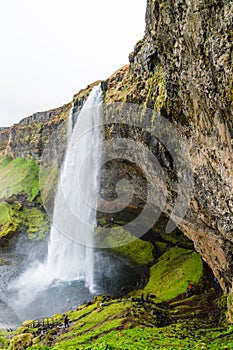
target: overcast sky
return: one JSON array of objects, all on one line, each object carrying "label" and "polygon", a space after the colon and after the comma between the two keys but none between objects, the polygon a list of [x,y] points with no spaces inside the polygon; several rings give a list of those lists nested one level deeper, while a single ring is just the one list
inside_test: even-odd
[{"label": "overcast sky", "polygon": [[72,100],[73,95],[90,83],[99,79],[106,79],[119,68],[128,62],[128,55],[132,50],[137,41],[143,37],[145,25],[146,0],[31,0],[0,0],[0,23],[1,51],[0,78],[0,126],[7,126],[17,122],[21,119],[38,111],[42,111],[57,107]]}]

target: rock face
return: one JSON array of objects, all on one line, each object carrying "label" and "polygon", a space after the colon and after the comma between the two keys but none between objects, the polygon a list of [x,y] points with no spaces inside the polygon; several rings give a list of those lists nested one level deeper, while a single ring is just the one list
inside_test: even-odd
[{"label": "rock face", "polygon": [[22,157],[28,159],[31,157],[35,158],[38,162],[40,161],[44,150],[45,149],[52,134],[56,131],[59,144],[63,147],[66,142],[67,123],[72,107],[74,112],[78,112],[81,108],[93,87],[101,81],[98,81],[87,86],[87,88],[82,90],[73,97],[73,101],[61,107],[53,109],[48,111],[35,113],[34,115],[22,119],[18,124],[14,124],[11,128],[0,128],[0,155],[4,154],[12,158]]},{"label": "rock face", "polygon": [[[190,156],[190,163],[194,181],[194,188],[190,191],[191,201],[188,212],[179,227],[184,234],[193,241],[196,249],[211,268],[226,293],[231,291],[233,279],[233,159],[232,143],[233,133],[233,115],[232,102],[233,96],[232,53],[233,32],[232,28],[233,18],[233,2],[224,0],[166,0],[147,0],[146,36],[136,44],[134,51],[129,56],[129,66],[123,67],[102,84],[106,103],[119,101],[139,104],[152,109],[159,113],[175,127],[186,141],[187,151]],[[10,135],[7,147],[6,141],[9,130],[0,130],[0,149],[6,148],[6,154],[12,157],[27,157],[32,156],[39,160],[43,149],[52,131],[58,127],[68,116],[72,104],[69,104],[60,108],[49,112],[37,114],[22,121],[10,129]],[[178,171],[162,142],[157,142],[144,132],[136,133],[134,129],[110,126],[106,131],[105,138],[113,138],[117,133],[122,136],[131,137],[148,145],[153,153],[157,157],[167,179],[177,176]],[[115,164],[118,173],[128,172],[128,178],[135,186],[135,200],[132,206],[141,206],[146,200],[145,177],[140,178],[140,163],[133,172],[131,163]],[[118,183],[113,174],[112,167],[107,164],[103,176],[106,189],[100,189],[107,199],[117,195],[111,183]],[[176,186],[168,186],[166,204],[163,214],[168,217],[173,207],[176,194]],[[92,85],[74,97],[74,109],[78,110],[82,105]],[[147,174],[151,172],[151,165],[148,159]],[[61,140],[66,136],[63,127]]]},{"label": "rock face", "polygon": [[[13,125],[8,131],[9,136],[7,144],[5,148],[5,154],[11,158],[15,158],[20,157],[28,159],[31,157],[35,158],[36,160],[40,160],[44,149],[52,133],[60,127],[59,131],[61,135],[62,141],[65,137],[66,133],[66,122],[70,112],[71,108],[71,103],[63,106],[46,112],[37,113],[29,117],[22,119],[19,124]],[[2,134],[1,136],[1,143],[2,141]]]},{"label": "rock face", "polygon": [[5,128],[0,128],[0,156],[4,154],[6,148],[8,143],[10,131],[10,128],[4,127]]},{"label": "rock face", "polygon": [[190,209],[184,221],[180,224],[180,228],[194,243],[195,247],[212,269],[226,291],[231,287],[233,276],[233,262],[232,258],[233,246],[233,163],[232,140],[233,113],[232,104],[232,65],[233,53],[232,49],[233,33],[232,27],[233,13],[233,1],[207,1],[203,0],[189,1],[163,1],[149,0],[146,15],[146,34],[140,50],[134,57],[134,74],[145,79],[147,72],[156,69],[157,65],[161,64],[164,74],[167,95],[166,100],[160,111],[165,116],[187,137],[195,183]]},{"label": "rock face", "polygon": [[[194,177],[194,190],[191,196],[191,204],[185,218],[180,224],[180,228],[194,243],[196,249],[211,268],[219,280],[223,289],[228,292],[231,288],[233,277],[233,261],[232,257],[233,249],[233,163],[232,140],[233,113],[232,104],[232,60],[233,56],[232,47],[233,33],[232,29],[233,9],[233,1],[168,1],[148,0],[146,16],[146,33],[144,39],[139,41],[134,50],[129,56],[130,66],[129,70],[125,67],[117,72],[104,84],[105,90],[106,102],[118,101],[139,103],[154,109],[162,115],[173,124],[187,141],[186,145],[191,158],[191,166]],[[168,176],[176,171],[170,167],[166,168],[162,161],[166,156],[164,148],[160,147],[159,154],[160,162]],[[168,190],[167,206],[164,213],[168,215],[171,207],[173,192]]]}]

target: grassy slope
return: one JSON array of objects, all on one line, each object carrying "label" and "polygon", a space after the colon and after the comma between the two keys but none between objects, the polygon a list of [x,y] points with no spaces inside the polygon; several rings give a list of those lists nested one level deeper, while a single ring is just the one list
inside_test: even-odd
[{"label": "grassy slope", "polygon": [[157,299],[162,301],[171,299],[185,291],[187,286],[191,283],[198,283],[202,276],[202,261],[200,256],[196,253],[191,250],[186,249],[177,247],[173,247],[163,254],[159,260],[158,263],[151,267],[150,278],[144,289],[141,291],[137,291],[137,295],[142,292],[148,294],[152,293],[156,295]]},{"label": "grassy slope", "polygon": [[107,232],[108,232],[107,236],[103,236],[101,227],[98,227],[95,232],[95,237],[96,241],[100,246],[109,247],[113,249],[117,253],[126,258],[131,260],[135,264],[142,265],[146,265],[153,262],[154,259],[153,252],[154,249],[152,244],[150,242],[146,242],[135,238],[130,232],[125,230],[121,226],[114,225],[114,227],[109,227]]},{"label": "grassy slope", "polygon": [[[157,246],[162,254],[156,263],[150,269],[150,277],[144,288],[131,294],[134,298],[134,302],[129,297],[122,300],[106,300],[99,297],[90,305],[84,305],[75,310],[68,313],[71,323],[68,330],[55,326],[39,337],[40,330],[31,328],[26,324],[11,335],[7,333],[0,334],[0,348],[16,349],[19,344],[23,345],[25,349],[93,349],[128,349],[191,349],[223,349],[222,345],[233,346],[233,329],[219,329],[215,313],[219,311],[215,303],[216,296],[214,289],[207,295],[201,292],[188,299],[183,299],[186,286],[191,282],[198,286],[202,275],[202,262],[199,255],[191,250],[174,246],[161,242],[156,242]],[[0,197],[10,198],[13,194],[27,193],[29,203],[37,196],[39,190],[38,179],[38,168],[33,160],[18,159],[11,161],[5,157],[0,159]],[[20,227],[25,227],[31,237],[36,238],[41,236],[48,228],[48,223],[44,214],[36,208],[24,206],[16,200],[12,203],[0,203],[0,220],[1,232],[14,232]],[[151,243],[138,240],[119,247],[117,243],[122,240],[122,235],[130,241],[129,232],[122,232],[121,228],[114,227],[111,231],[111,235],[105,238],[111,247],[115,243],[115,251],[140,265],[152,264],[154,249]],[[138,296],[142,294],[156,295],[156,299],[150,299],[150,303],[140,304]],[[56,314],[55,319],[58,323],[63,321],[64,316]],[[180,294],[177,301],[168,301]],[[173,236],[170,241],[174,244],[178,243]],[[216,329],[210,328],[211,324],[216,326]],[[159,302],[157,306],[154,301]],[[165,302],[164,306],[160,302]]]},{"label": "grassy slope", "polygon": [[0,157],[0,198],[8,198],[12,196],[23,192],[27,194],[29,202],[31,201],[38,195],[39,191],[39,168],[36,164],[34,159],[28,160],[28,161],[22,158],[18,158],[11,161],[8,157]]},{"label": "grassy slope", "polygon": [[[7,157],[0,157],[0,199],[3,201],[0,204],[0,238],[8,236],[10,237],[17,232],[18,229],[26,231],[30,238],[42,238],[49,228],[49,221],[46,215],[37,208],[32,205],[39,193],[39,168],[34,159],[28,160],[19,158],[11,160]],[[24,194],[28,204],[28,208],[17,200],[17,195]]]},{"label": "grassy slope", "polygon": [[[30,323],[26,323],[12,335],[13,339],[8,341],[8,349],[15,349],[19,342],[25,345],[25,349],[48,349],[59,350],[63,349],[78,350],[114,350],[177,349],[223,349],[225,345],[230,349],[233,345],[233,328],[223,328],[218,323],[220,308],[216,305],[222,303],[224,311],[225,299],[217,299],[221,296],[212,288],[210,279],[207,286],[201,279],[202,273],[202,262],[198,255],[188,249],[173,247],[164,253],[159,260],[151,269],[151,276],[146,286],[140,293],[157,293],[160,288],[162,292],[158,298],[159,303],[155,303],[156,299],[149,299],[149,303],[140,304],[140,298],[127,298],[116,300],[106,297],[97,297],[92,303],[81,306],[74,310],[67,313],[70,320],[70,327],[65,330],[58,325],[64,320],[64,315],[54,315],[54,327],[44,331],[43,336],[38,328],[30,329]],[[187,282],[193,282],[195,287],[195,294],[189,298],[183,297]],[[167,299],[178,295],[178,297],[170,301]],[[210,292],[203,294],[203,288]]]}]

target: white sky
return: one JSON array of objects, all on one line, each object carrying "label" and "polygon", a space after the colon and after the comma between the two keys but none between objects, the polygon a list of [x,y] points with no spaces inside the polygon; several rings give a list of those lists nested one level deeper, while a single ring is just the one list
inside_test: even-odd
[{"label": "white sky", "polygon": [[100,79],[106,79],[119,68],[128,62],[128,55],[132,50],[137,41],[143,37],[145,25],[146,0],[0,0],[0,41],[1,45],[0,62],[0,126],[7,126],[17,122],[24,117],[39,111],[43,111],[60,106],[72,100],[73,95],[90,83]]}]

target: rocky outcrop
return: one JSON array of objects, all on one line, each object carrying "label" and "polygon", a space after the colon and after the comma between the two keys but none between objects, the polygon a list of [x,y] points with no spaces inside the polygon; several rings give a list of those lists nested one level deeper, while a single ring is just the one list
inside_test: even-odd
[{"label": "rocky outcrop", "polygon": [[19,157],[28,159],[32,157],[40,162],[43,152],[48,144],[52,134],[56,135],[57,142],[61,145],[61,156],[63,153],[63,149],[66,142],[67,130],[67,122],[72,108],[73,110],[73,114],[77,116],[77,112],[79,112],[93,87],[101,82],[97,81],[89,85],[84,89],[80,90],[73,98],[73,101],[63,106],[48,111],[35,113],[31,116],[24,118],[18,123],[9,128],[0,128],[0,155],[3,154],[8,156],[13,159]]},{"label": "rocky outcrop", "polygon": [[3,128],[0,128],[0,157],[2,154],[3,156],[8,143],[10,131],[10,128],[5,127],[1,127]]},{"label": "rocky outcrop", "polygon": [[20,157],[28,159],[31,157],[35,158],[36,160],[40,160],[44,149],[49,139],[53,132],[59,129],[59,133],[61,142],[63,143],[66,133],[66,122],[70,112],[72,104],[70,103],[63,106],[49,111],[37,113],[29,117],[22,119],[19,123],[12,126],[9,130],[9,137],[7,145],[5,148],[5,154],[11,158],[15,158]]},{"label": "rocky outcrop", "polygon": [[167,97],[165,102],[160,111],[167,118],[179,128],[180,133],[187,138],[195,184],[190,209],[185,219],[180,225],[181,229],[194,243],[195,247],[212,269],[226,291],[230,288],[233,278],[233,263],[232,259],[233,245],[233,176],[232,128],[233,122],[232,97],[232,60],[233,56],[232,45],[233,33],[232,29],[233,9],[232,1],[215,1],[209,2],[201,0],[193,1],[159,1],[149,0],[146,15],[146,35],[140,50],[134,57],[134,74],[144,79],[148,71],[156,71],[158,64],[161,64],[164,74]]},{"label": "rocky outcrop", "polygon": [[[233,277],[233,261],[232,257],[233,249],[233,176],[232,127],[233,123],[232,96],[232,34],[233,3],[224,1],[168,1],[148,0],[146,19],[146,33],[144,39],[138,42],[133,52],[129,55],[130,68],[124,67],[107,80],[104,85],[106,102],[113,102],[117,101],[139,103],[156,110],[174,125],[179,131],[180,135],[186,139],[186,146],[191,158],[191,167],[194,178],[194,189],[191,195],[191,204],[185,218],[180,224],[180,228],[194,243],[196,249],[211,268],[219,280],[223,289],[228,292],[231,288]],[[165,148],[161,145],[160,149],[155,152],[167,176],[175,175],[176,170],[170,166],[165,165],[163,160],[167,157]],[[168,189],[167,203],[165,214],[170,215],[175,188]],[[145,135],[141,135],[137,138],[145,141]],[[125,162],[121,169],[125,171]],[[132,180],[136,186],[138,180]]]}]

